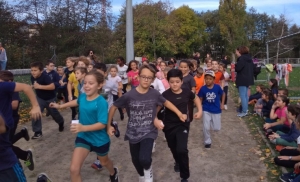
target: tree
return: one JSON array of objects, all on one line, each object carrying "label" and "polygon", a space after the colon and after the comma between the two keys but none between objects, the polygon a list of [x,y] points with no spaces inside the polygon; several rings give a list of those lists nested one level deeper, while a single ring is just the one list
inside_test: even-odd
[{"label": "tree", "polygon": [[227,51],[231,53],[232,55],[231,59],[235,60],[235,56],[234,51],[238,46],[247,44],[246,34],[245,33],[244,24],[246,16],[246,4],[245,0],[220,0],[219,7],[219,16],[220,32],[224,39],[228,41],[228,46]]}]

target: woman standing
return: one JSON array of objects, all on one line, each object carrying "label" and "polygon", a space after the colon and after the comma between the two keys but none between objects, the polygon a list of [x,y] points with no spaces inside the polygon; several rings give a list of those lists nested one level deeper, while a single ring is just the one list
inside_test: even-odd
[{"label": "woman standing", "polygon": [[242,107],[242,112],[237,115],[239,117],[243,117],[247,115],[248,107],[248,88],[250,85],[254,85],[253,64],[252,58],[251,57],[249,53],[249,48],[245,46],[242,46],[238,48],[237,47],[236,54],[238,57],[237,62],[235,68],[235,70],[237,74],[236,79],[236,83],[241,101]]}]

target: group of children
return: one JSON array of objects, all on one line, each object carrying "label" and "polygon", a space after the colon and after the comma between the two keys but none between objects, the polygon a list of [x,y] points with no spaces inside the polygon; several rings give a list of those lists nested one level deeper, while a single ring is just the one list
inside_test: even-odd
[{"label": "group of children", "polygon": [[[156,65],[145,62],[140,66],[138,62],[133,60],[127,66],[123,57],[117,57],[117,66],[113,65],[107,70],[106,65],[102,63],[91,64],[86,57],[70,57],[66,59],[66,69],[59,65],[54,72],[54,63],[50,61],[46,63],[46,71],[41,62],[35,62],[31,64],[31,77],[32,87],[22,84],[23,90],[18,87],[19,83],[9,82],[0,78],[1,82],[0,90],[4,88],[8,90],[2,93],[23,91],[27,94],[33,105],[32,114],[32,128],[34,132],[32,139],[37,139],[42,137],[41,113],[45,108],[59,126],[58,129],[61,133],[64,129],[64,119],[59,112],[60,108],[71,108],[72,116],[71,132],[77,133],[70,169],[72,181],[82,181],[80,171],[82,165],[89,152],[94,151],[97,155],[97,160],[93,163],[92,167],[99,170],[104,166],[110,173],[110,181],[119,182],[118,170],[108,156],[110,145],[111,145],[109,135],[116,135],[118,128],[113,123],[114,112],[118,109],[120,113],[120,119],[124,120],[124,110],[128,117],[127,129],[125,133],[125,140],[128,140],[133,164],[139,175],[139,182],[153,182],[152,159],[152,151],[159,129],[163,130],[168,145],[175,161],[174,170],[180,172],[181,182],[187,182],[190,175],[187,143],[190,125],[194,118],[199,119],[203,114],[203,124],[204,144],[205,148],[211,148],[210,126],[217,131],[221,129],[221,114],[227,96],[226,89],[229,76],[226,71],[226,67],[213,60],[211,66],[204,69],[198,67],[197,62],[189,60],[182,60],[178,65],[178,69],[168,67],[166,62],[160,59]],[[0,108],[0,110],[4,117],[5,124],[8,129],[1,137],[7,137],[14,122],[10,121],[12,116],[12,108],[8,108],[9,112],[6,112],[4,108]],[[14,157],[7,167],[14,169],[14,165],[19,166]],[[7,144],[8,156],[14,156]],[[127,92],[127,85],[131,85],[131,90]],[[9,138],[5,138],[6,144],[10,143]],[[27,129],[24,136],[29,139]],[[162,113],[160,118],[157,117],[158,111]],[[12,104],[9,96],[6,102]],[[32,88],[36,91],[36,96],[32,93]],[[194,104],[198,112],[194,113]],[[60,104],[55,102],[59,98]],[[15,171],[15,176],[20,173]],[[23,179],[18,181],[27,181]]]}]

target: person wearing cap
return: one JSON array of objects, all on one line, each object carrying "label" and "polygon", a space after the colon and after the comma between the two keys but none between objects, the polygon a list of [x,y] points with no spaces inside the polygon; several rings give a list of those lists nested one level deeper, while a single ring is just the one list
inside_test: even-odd
[{"label": "person wearing cap", "polygon": [[212,143],[210,135],[210,129],[211,125],[215,131],[219,131],[221,128],[221,111],[224,107],[225,95],[220,85],[216,84],[214,84],[215,78],[215,74],[213,70],[207,70],[206,69],[204,78],[205,80],[205,85],[201,87],[200,92],[199,90],[198,96],[200,99],[202,103],[203,113],[203,126],[204,140],[204,144],[207,149],[211,148],[211,143]]},{"label": "person wearing cap", "polygon": [[3,47],[1,41],[0,43],[0,70],[5,70],[6,69],[7,59],[6,51]]}]

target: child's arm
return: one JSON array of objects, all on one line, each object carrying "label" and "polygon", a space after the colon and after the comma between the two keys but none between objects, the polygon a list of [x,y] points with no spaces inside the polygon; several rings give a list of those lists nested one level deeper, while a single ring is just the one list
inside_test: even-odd
[{"label": "child's arm", "polygon": [[121,97],[122,95],[122,89],[123,87],[122,82],[118,82],[118,97]]},{"label": "child's arm", "polygon": [[71,124],[71,128],[70,129],[72,133],[84,132],[95,131],[103,129],[107,126],[106,125],[99,122],[91,125],[83,125],[79,123],[77,124]]},{"label": "child's arm", "polygon": [[277,109],[276,102],[274,102],[274,104],[272,106],[270,113],[270,119],[276,119],[278,117],[276,113],[275,112],[276,107]]},{"label": "child's arm", "polygon": [[[164,126],[161,120],[160,120],[156,117],[155,116],[154,122],[154,126],[158,129],[162,130],[164,127]],[[161,110],[162,106],[157,106],[157,110],[156,115],[157,117],[158,112]]]},{"label": "child's arm", "polygon": [[16,110],[17,109],[19,105],[19,101],[17,100],[13,100],[11,106],[12,104],[12,110]]},{"label": "child's arm", "polygon": [[185,122],[187,118],[187,115],[186,114],[182,114],[177,108],[177,107],[174,106],[171,102],[167,100],[164,104],[164,106],[171,110],[172,111],[177,114],[177,115],[183,123],[184,122]]},{"label": "child's arm", "polygon": [[221,105],[221,109],[224,109],[225,95],[224,91],[222,95]]},{"label": "child's arm", "polygon": [[2,134],[6,132],[6,127],[4,119],[0,114],[0,134]]},{"label": "child's arm", "polygon": [[68,98],[70,102],[71,101],[73,100],[72,91],[72,83],[69,79],[69,81],[67,84]]},{"label": "child's arm", "polygon": [[25,84],[16,82],[15,84],[15,88],[14,92],[24,92],[29,99],[32,106],[30,113],[32,119],[36,120],[41,117],[41,111],[35,95],[35,94],[32,89],[30,85]]},{"label": "child's arm", "polygon": [[47,90],[55,90],[55,86],[54,83],[52,83],[48,85],[41,85],[36,82],[35,81],[33,85],[34,89]]},{"label": "child's arm", "polygon": [[114,127],[111,126],[111,123],[115,112],[118,108],[116,106],[112,105],[109,110],[108,119],[107,128],[107,132],[109,136],[115,135],[114,134],[115,130]]},{"label": "child's arm", "polygon": [[194,102],[197,108],[197,111],[199,112],[195,113],[194,118],[200,118],[202,115],[202,105],[200,100],[198,96],[196,94],[195,97]]},{"label": "child's arm", "polygon": [[[279,119],[280,120],[273,123],[265,123],[263,127],[266,129],[268,129],[275,126],[284,124],[284,123],[286,119],[287,118],[283,117]],[[270,119],[272,119],[271,116],[272,110],[273,110],[272,108],[270,115]]]},{"label": "child's arm", "polygon": [[130,85],[132,81],[132,78],[129,72],[127,73],[128,79],[128,84]]},{"label": "child's arm", "polygon": [[192,90],[190,90],[194,93],[196,93],[196,87],[192,87]]},{"label": "child's arm", "polygon": [[282,160],[298,161],[300,161],[300,155],[296,156],[278,156],[279,159]]},{"label": "child's arm", "polygon": [[77,99],[70,101],[61,105],[58,104],[53,102],[54,103],[50,103],[49,106],[52,108],[60,109],[70,107],[77,107],[78,106]]}]

